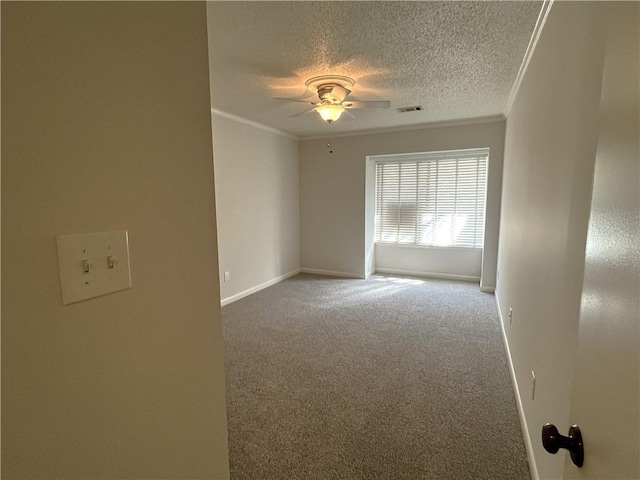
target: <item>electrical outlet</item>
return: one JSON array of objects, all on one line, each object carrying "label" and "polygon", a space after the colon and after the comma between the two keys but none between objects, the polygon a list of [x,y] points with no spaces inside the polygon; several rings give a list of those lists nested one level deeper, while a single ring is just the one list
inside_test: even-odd
[{"label": "electrical outlet", "polygon": [[230,279],[230,273],[228,272],[224,272],[224,282],[228,282]]},{"label": "electrical outlet", "polygon": [[513,315],[513,311],[511,307],[510,306],[508,315],[509,321],[510,326],[512,323]]},{"label": "electrical outlet", "polygon": [[532,400],[536,400],[535,399],[536,379],[534,371],[531,371],[531,394]]}]

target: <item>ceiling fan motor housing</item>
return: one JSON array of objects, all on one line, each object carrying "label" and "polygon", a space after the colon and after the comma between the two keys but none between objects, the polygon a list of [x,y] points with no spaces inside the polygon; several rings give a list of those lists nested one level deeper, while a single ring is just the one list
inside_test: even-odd
[{"label": "ceiling fan motor housing", "polygon": [[352,78],[338,75],[325,75],[311,78],[305,82],[305,84],[309,90],[316,92],[323,103],[334,104],[339,104],[350,94],[352,89],[356,82]]},{"label": "ceiling fan motor housing", "polygon": [[[342,87],[335,85],[323,85],[318,88],[318,95],[320,99],[324,102],[326,101],[335,104],[339,104],[341,101],[340,97],[345,98],[351,91],[347,89],[341,89]],[[346,95],[342,95],[340,94],[346,92]]]}]

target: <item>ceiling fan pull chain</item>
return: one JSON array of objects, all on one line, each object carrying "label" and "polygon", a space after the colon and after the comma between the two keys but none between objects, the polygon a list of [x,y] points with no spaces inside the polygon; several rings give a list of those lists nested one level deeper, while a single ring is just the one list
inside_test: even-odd
[{"label": "ceiling fan pull chain", "polygon": [[330,135],[329,142],[327,145],[328,150],[329,148],[329,153],[332,154],[333,154],[332,143],[332,123],[334,122],[327,122],[329,123]]}]

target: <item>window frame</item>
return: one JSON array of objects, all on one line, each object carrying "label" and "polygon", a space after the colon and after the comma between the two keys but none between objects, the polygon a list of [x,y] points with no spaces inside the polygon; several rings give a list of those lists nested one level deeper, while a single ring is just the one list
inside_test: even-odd
[{"label": "window frame", "polygon": [[[373,233],[374,243],[392,246],[415,248],[448,249],[466,249],[479,250],[483,249],[486,238],[486,211],[489,177],[490,147],[461,149],[399,154],[381,155],[370,157],[374,162],[374,229]],[[379,223],[379,209],[378,205],[379,195],[378,164],[417,164],[421,162],[435,162],[443,160],[453,160],[457,161],[473,157],[484,157],[484,189],[481,196],[483,200],[481,215],[482,223],[480,227],[481,241],[479,245],[474,238],[474,246],[464,245],[446,245],[435,243],[418,243],[418,211],[416,211],[416,234],[413,242],[387,241],[378,239]],[[474,218],[481,216],[475,212]],[[456,197],[458,193],[456,184]],[[416,210],[419,209],[416,202]]]}]

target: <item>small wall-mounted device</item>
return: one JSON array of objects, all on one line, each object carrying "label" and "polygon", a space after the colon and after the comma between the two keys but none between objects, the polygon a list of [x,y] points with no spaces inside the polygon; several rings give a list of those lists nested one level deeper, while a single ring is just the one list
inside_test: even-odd
[{"label": "small wall-mounted device", "polygon": [[63,304],[65,305],[123,290],[131,287],[127,231],[114,231],[97,233],[56,236]]}]

